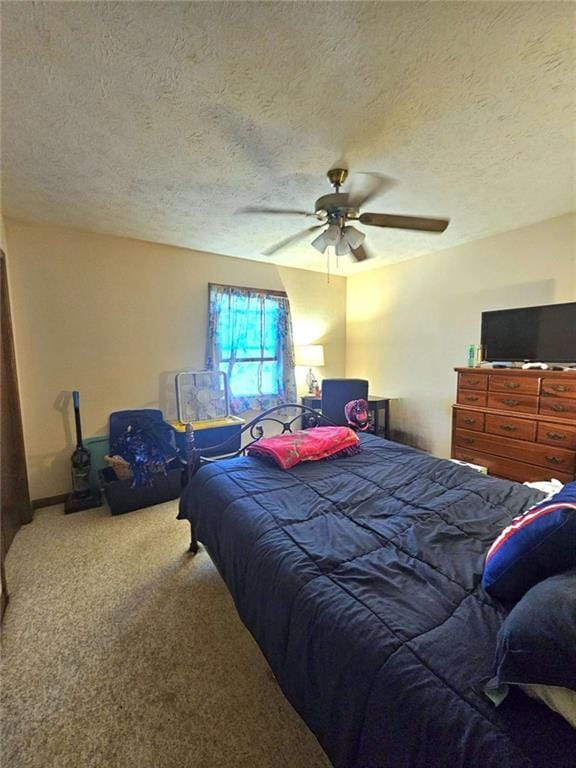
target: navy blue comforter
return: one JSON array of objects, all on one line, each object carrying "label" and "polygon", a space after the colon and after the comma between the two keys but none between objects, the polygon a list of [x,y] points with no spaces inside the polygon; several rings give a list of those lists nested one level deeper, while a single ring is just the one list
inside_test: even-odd
[{"label": "navy blue comforter", "polygon": [[481,692],[482,681],[490,677],[497,633],[506,611],[480,588],[484,554],[496,535],[515,516],[542,497],[540,493],[520,485],[483,476],[471,470],[376,437],[362,436],[362,454],[334,461],[301,464],[287,473],[252,457],[227,460],[203,467],[184,491],[179,517],[190,519],[231,592],[240,616],[257,641],[287,697],[309,726],[337,768],[569,768],[576,766],[576,734],[564,720],[518,691],[496,710]]}]

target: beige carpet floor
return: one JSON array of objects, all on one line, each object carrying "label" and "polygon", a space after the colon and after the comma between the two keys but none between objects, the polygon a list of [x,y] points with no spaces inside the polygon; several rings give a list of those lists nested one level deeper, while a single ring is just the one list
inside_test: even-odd
[{"label": "beige carpet floor", "polygon": [[176,501],[112,518],[106,508],[65,516],[61,506],[37,511],[34,522],[20,530],[6,560],[10,598],[2,634],[2,768],[326,768],[330,765],[317,742],[283,696],[257,646],[236,615],[232,601],[213,564],[203,550],[193,559],[187,554],[188,524],[176,521]]}]

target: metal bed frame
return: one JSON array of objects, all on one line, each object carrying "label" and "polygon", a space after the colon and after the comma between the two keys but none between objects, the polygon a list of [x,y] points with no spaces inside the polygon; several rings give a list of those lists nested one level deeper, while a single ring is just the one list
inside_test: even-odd
[{"label": "metal bed frame", "polygon": [[[282,428],[280,434],[292,433],[294,423],[301,419],[305,414],[309,414],[308,428],[318,427],[321,423],[325,425],[338,426],[315,409],[295,403],[289,403],[268,409],[242,427],[239,434],[241,442],[244,434],[248,433],[251,439],[238,449],[228,452],[226,447],[232,444],[237,444],[238,434],[232,436],[221,443],[209,448],[210,452],[218,451],[221,455],[210,457],[202,456],[202,450],[195,447],[194,429],[191,423],[186,423],[186,448],[187,470],[186,482],[190,481],[202,466],[226,459],[231,459],[245,454],[247,449],[264,437],[264,424],[271,423],[278,425]],[[198,553],[199,545],[191,521],[191,542],[188,550],[193,554]],[[290,419],[278,418],[288,410],[294,410],[298,413]]]}]

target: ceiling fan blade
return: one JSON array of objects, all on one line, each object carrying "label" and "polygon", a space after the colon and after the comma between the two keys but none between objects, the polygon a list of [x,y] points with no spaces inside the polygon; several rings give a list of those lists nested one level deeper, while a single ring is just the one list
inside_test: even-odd
[{"label": "ceiling fan blade", "polygon": [[371,213],[363,213],[358,218],[361,224],[389,228],[394,228],[435,232],[444,232],[449,223],[448,219],[425,218],[420,217]]},{"label": "ceiling fan blade", "polygon": [[307,215],[305,216],[315,215],[306,210],[295,209],[269,208],[267,207],[250,206],[237,209],[234,213],[247,214],[274,214],[297,215]]},{"label": "ceiling fan blade", "polygon": [[353,177],[364,176],[368,182],[356,191],[353,184],[352,190],[349,194],[349,203],[359,209],[375,197],[383,192],[393,188],[398,182],[391,177],[381,174],[373,172],[356,173]]},{"label": "ceiling fan blade", "polygon": [[278,251],[306,237],[310,233],[325,226],[325,224],[319,224],[301,231],[279,242],[267,249],[263,251],[263,255],[270,256],[274,254]]},{"label": "ceiling fan blade", "polygon": [[352,249],[351,247],[351,252],[354,258],[357,262],[361,262],[366,260],[370,257],[363,244],[361,244],[358,248]]}]

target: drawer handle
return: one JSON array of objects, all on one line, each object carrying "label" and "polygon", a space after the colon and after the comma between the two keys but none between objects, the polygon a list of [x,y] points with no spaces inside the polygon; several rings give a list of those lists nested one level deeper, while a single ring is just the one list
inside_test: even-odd
[{"label": "drawer handle", "polygon": [[520,383],[518,382],[505,382],[504,385],[506,388],[511,389],[517,389],[520,387]]},{"label": "drawer handle", "polygon": [[551,385],[551,389],[558,392],[566,392],[570,390],[570,388],[569,387],[564,385],[559,384],[557,385]]},{"label": "drawer handle", "polygon": [[563,412],[568,411],[568,407],[562,404],[554,404],[550,407],[556,412]]},{"label": "drawer handle", "polygon": [[475,401],[479,400],[479,397],[474,395],[466,395],[464,399],[468,401]]},{"label": "drawer handle", "polygon": [[478,384],[480,383],[478,379],[469,379],[467,380],[468,384],[473,386]]},{"label": "drawer handle", "polygon": [[549,463],[554,464],[562,464],[566,461],[564,459],[556,457],[557,456],[546,456],[546,459]]},{"label": "drawer handle", "polygon": [[476,423],[476,419],[468,418],[464,418],[463,421],[465,424],[470,425],[474,424]]},{"label": "drawer handle", "polygon": [[463,443],[467,445],[471,445],[474,444],[475,440],[474,438],[464,437],[465,438],[461,438]]},{"label": "drawer handle", "polygon": [[513,432],[517,430],[517,427],[509,424],[501,424],[500,427],[503,430],[507,432]]},{"label": "drawer handle", "polygon": [[564,440],[566,440],[566,435],[557,432],[549,431],[547,433],[546,431],[546,436],[551,439],[559,441]]},{"label": "drawer handle", "polygon": [[502,402],[506,405],[512,407],[516,406],[520,404],[520,401],[516,399],[503,399]]}]

